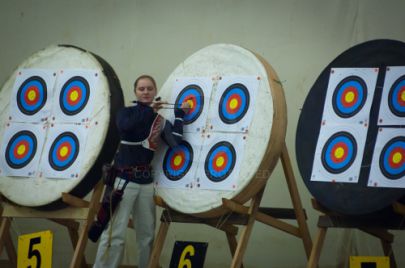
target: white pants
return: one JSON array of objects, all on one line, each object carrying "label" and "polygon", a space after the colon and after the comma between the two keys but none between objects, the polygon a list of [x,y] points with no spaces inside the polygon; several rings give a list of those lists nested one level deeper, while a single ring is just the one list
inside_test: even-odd
[{"label": "white pants", "polygon": [[[120,265],[123,254],[126,230],[131,212],[134,221],[136,234],[136,241],[138,249],[138,267],[143,268],[147,267],[154,238],[155,226],[155,205],[153,200],[154,190],[153,183],[145,185],[129,182],[124,192],[123,197],[107,227],[102,234],[100,240],[94,265],[93,268],[114,268]],[[117,177],[116,186],[120,183],[120,189],[124,181]],[[112,222],[112,233],[110,239],[110,232]],[[111,244],[109,247],[109,240]]]}]

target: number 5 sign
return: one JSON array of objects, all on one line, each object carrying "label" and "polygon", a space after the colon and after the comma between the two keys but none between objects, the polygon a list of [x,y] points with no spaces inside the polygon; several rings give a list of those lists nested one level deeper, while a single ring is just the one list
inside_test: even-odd
[{"label": "number 5 sign", "polygon": [[53,235],[51,231],[44,231],[41,232],[24,235],[19,236],[18,243],[18,250],[17,267],[26,268],[52,268],[52,241]]},{"label": "number 5 sign", "polygon": [[170,268],[202,268],[203,266],[208,243],[193,242],[185,241],[176,241],[174,246],[171,260],[170,264]]}]

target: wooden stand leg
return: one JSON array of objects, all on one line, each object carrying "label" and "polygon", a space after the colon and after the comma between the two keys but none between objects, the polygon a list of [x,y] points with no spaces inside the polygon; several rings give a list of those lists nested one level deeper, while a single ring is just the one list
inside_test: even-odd
[{"label": "wooden stand leg", "polygon": [[380,239],[381,243],[383,248],[384,254],[390,258],[390,268],[397,268],[397,266],[396,262],[392,248],[391,242],[389,242],[383,239]]},{"label": "wooden stand leg", "polygon": [[86,220],[82,226],[82,229],[78,238],[75,250],[70,267],[71,268],[79,268],[81,264],[85,267],[87,266],[86,263],[83,263],[84,259],[84,251],[88,240],[87,235],[88,229],[94,220],[101,197],[104,185],[101,179],[95,187],[93,193],[89,206],[89,211]]},{"label": "wooden stand leg", "polygon": [[314,268],[318,267],[319,260],[321,252],[321,251],[325,237],[326,236],[327,228],[319,228],[319,230],[314,244],[311,252],[307,266],[307,268]]},{"label": "wooden stand leg", "polygon": [[264,187],[263,189],[259,191],[253,199],[251,205],[249,209],[249,216],[247,225],[245,226],[243,230],[232,262],[231,267],[233,268],[237,268],[241,267],[244,253],[245,253],[247,246],[256,217],[257,212],[264,192]]},{"label": "wooden stand leg", "polygon": [[[237,246],[237,240],[235,235],[231,234],[226,232],[226,234],[229,246],[231,252],[231,256],[234,257],[235,255],[236,250]],[[243,268],[243,262],[241,265],[241,268]]]},{"label": "wooden stand leg", "polygon": [[281,160],[287,183],[293,206],[296,216],[301,237],[302,237],[305,250],[308,259],[310,255],[312,247],[312,242],[307,224],[306,219],[300,198],[297,186],[290,159],[287,148],[285,142],[284,143],[281,155]]},{"label": "wooden stand leg", "polygon": [[170,223],[166,221],[162,221],[160,225],[158,233],[155,240],[149,263],[148,268],[158,268],[160,255],[166,238]]},{"label": "wooden stand leg", "polygon": [[4,246],[5,246],[7,254],[9,258],[10,263],[12,267],[17,267],[17,255],[10,236],[9,229],[11,224],[11,220],[8,218],[3,218],[1,222],[0,231],[0,254],[1,254],[3,247]]},{"label": "wooden stand leg", "polygon": [[1,218],[0,233],[0,253],[1,255],[5,242],[6,236],[8,232],[10,224],[10,220],[7,218]]}]

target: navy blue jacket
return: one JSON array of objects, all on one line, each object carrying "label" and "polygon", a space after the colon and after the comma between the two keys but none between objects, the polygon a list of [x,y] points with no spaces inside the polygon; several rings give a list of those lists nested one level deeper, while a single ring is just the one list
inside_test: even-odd
[{"label": "navy blue jacket", "polygon": [[[121,108],[117,115],[116,122],[119,132],[121,141],[134,142],[139,142],[145,140],[149,135],[154,121],[158,114],[154,112],[152,107],[138,102],[133,106]],[[126,169],[136,167],[149,167],[154,155],[154,151],[146,148],[141,145],[129,145],[121,143],[118,151],[115,157],[114,166],[120,169]],[[175,114],[175,120],[173,125],[165,119],[164,126],[161,132],[161,138],[172,148],[182,141],[183,125],[183,118],[185,114],[183,110],[177,108],[174,110]],[[141,176],[136,175],[126,172],[124,172],[118,175],[125,179],[129,179],[137,183],[144,184],[150,183],[154,180],[149,172],[142,172]]]}]

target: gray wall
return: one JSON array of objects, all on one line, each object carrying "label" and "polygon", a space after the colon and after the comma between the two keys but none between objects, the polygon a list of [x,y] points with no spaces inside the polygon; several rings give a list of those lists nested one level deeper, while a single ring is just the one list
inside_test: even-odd
[{"label": "gray wall", "polygon": [[[34,52],[51,44],[67,43],[77,45],[100,55],[112,65],[121,81],[127,103],[132,99],[132,82],[139,74],[148,73],[155,77],[161,86],[177,65],[197,50],[214,43],[233,43],[250,49],[264,56],[275,69],[284,85],[288,109],[288,130],[286,138],[304,207],[308,210],[308,222],[312,236],[315,237],[318,212],[313,210],[310,203],[311,196],[301,180],[295,160],[295,135],[300,109],[309,90],[317,77],[326,65],[344,50],[363,41],[379,38],[395,39],[405,41],[405,30],[404,1],[353,0],[331,1],[319,0],[253,1],[233,0],[220,1],[174,0],[170,1],[148,0],[121,0],[58,1],[0,0],[0,84],[4,82],[18,64]],[[246,267],[305,267],[306,259],[301,240],[259,223],[256,223],[245,257]],[[344,267],[349,254],[370,255],[383,255],[378,240],[357,231],[330,230],[327,235],[321,260],[321,267]],[[231,260],[225,237],[222,233],[206,226],[177,224],[171,227],[161,260],[163,267],[167,267],[175,240],[196,240],[209,242],[206,267],[226,267]],[[12,227],[13,236],[50,228],[55,234],[54,267],[67,267],[72,253],[67,234],[61,226],[41,220],[15,220]],[[280,164],[269,180],[263,202],[264,206],[285,207],[291,206]],[[399,267],[405,267],[405,257],[402,253],[405,246],[405,233],[395,232],[394,251],[398,258]],[[130,230],[124,262],[131,264],[135,263],[133,230]],[[86,250],[87,260],[92,263],[96,246],[90,243]]]}]

